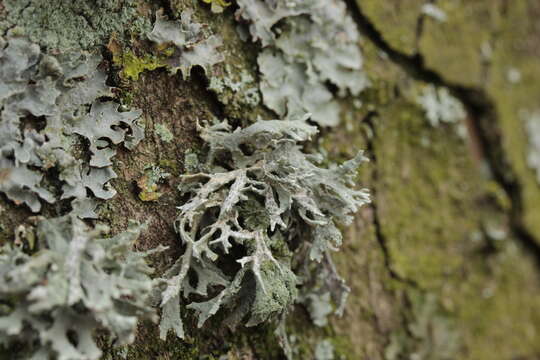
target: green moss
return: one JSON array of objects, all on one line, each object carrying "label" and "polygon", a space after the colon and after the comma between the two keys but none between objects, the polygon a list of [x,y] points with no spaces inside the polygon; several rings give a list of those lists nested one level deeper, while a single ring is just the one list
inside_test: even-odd
[{"label": "green moss", "polygon": [[409,54],[413,54],[416,50],[416,28],[418,19],[421,14],[421,6],[426,2],[422,0],[410,0],[405,2],[398,0],[391,0],[382,2],[377,0],[356,0],[364,13],[375,25],[377,29],[381,32],[384,39],[392,46],[400,51]]},{"label": "green moss", "polygon": [[482,261],[471,263],[467,269],[470,275],[457,287],[457,291],[450,294],[456,313],[461,337],[469,353],[467,359],[487,359],[534,358],[540,351],[540,313],[538,309],[540,302],[540,283],[537,271],[531,259],[510,240],[504,240],[499,252],[488,262]]},{"label": "green moss", "polygon": [[155,330],[155,325],[148,322],[139,327],[139,331],[137,335],[137,340],[131,345],[120,348],[115,348],[102,344],[106,354],[101,360],[145,360],[149,359],[164,360],[172,359],[177,360],[190,360],[201,359],[202,354],[200,350],[200,344],[196,341],[189,342],[170,336],[164,341],[159,339]]},{"label": "green moss", "polygon": [[465,85],[479,86],[485,83],[485,73],[482,69],[489,60],[485,57],[493,45],[491,42],[496,30],[497,10],[493,2],[485,1],[449,0],[437,1],[437,6],[444,11],[447,17],[447,21],[441,22],[426,17],[423,33],[419,43],[420,51],[424,57],[427,66],[441,73],[445,79]]},{"label": "green moss", "polygon": [[376,122],[374,145],[379,180],[376,186],[378,213],[380,220],[382,236],[388,240],[388,248],[394,270],[404,278],[414,279],[421,286],[428,289],[435,289],[444,285],[446,274],[451,274],[459,270],[466,258],[466,249],[471,249],[470,235],[477,227],[480,221],[474,202],[474,189],[480,189],[484,182],[471,161],[467,148],[461,139],[456,135],[449,134],[447,129],[432,129],[427,126],[421,110],[402,100],[383,110]]},{"label": "green moss", "polygon": [[[533,233],[536,239],[540,241],[540,199],[540,185],[535,175],[534,170],[528,167],[526,160],[529,149],[528,137],[524,125],[524,121],[527,117],[526,113],[531,113],[540,109],[537,95],[540,91],[540,69],[538,65],[537,42],[540,32],[536,26],[535,14],[540,13],[540,4],[535,2],[517,2],[510,7],[506,15],[498,20],[499,34],[493,56],[489,80],[486,84],[486,89],[497,105],[499,120],[503,135],[504,147],[521,186],[522,190],[523,220],[528,229]],[[521,81],[513,83],[508,80],[508,71],[512,68],[520,69]]]}]

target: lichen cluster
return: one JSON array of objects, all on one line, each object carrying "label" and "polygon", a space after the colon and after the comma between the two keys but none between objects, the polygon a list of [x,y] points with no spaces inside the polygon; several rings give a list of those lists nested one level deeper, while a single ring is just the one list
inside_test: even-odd
[{"label": "lichen cluster", "polygon": [[188,79],[192,67],[196,65],[201,66],[206,73],[211,66],[224,60],[224,55],[216,50],[222,45],[222,40],[218,36],[214,35],[205,38],[202,29],[202,25],[191,20],[192,10],[187,10],[181,13],[180,21],[166,20],[165,17],[159,14],[153,29],[148,35],[148,39],[154,42],[163,49],[170,48],[173,53],[163,61],[171,73],[176,74],[179,69],[184,79]]},{"label": "lichen cluster", "polygon": [[[33,225],[21,227],[14,242],[0,247],[0,347],[23,345],[23,355],[34,359],[93,360],[102,355],[92,338],[95,329],[106,329],[118,345],[133,342],[138,319],[155,316],[149,300],[158,298],[161,309],[160,334],[163,339],[172,329],[179,338],[184,338],[182,307],[195,312],[199,327],[219,311],[224,314],[224,323],[231,328],[256,325],[275,319],[284,319],[290,306],[298,302],[305,303],[316,325],[325,325],[328,313],[341,313],[349,290],[334,268],[330,254],[341,246],[340,224],[349,224],[355,211],[369,200],[368,190],[353,190],[357,167],[366,159],[361,153],[340,166],[321,167],[322,157],[304,151],[303,147],[319,130],[308,123],[309,118],[323,126],[337,125],[340,109],[327,83],[337,86],[337,95],[357,94],[367,85],[358,44],[358,34],[341,1],[284,1],[238,0],[238,20],[249,23],[251,36],[264,47],[258,58],[261,81],[259,85],[248,72],[220,79],[210,76],[210,88],[217,92],[226,87],[233,93],[241,89],[244,97],[230,100],[254,107],[260,102],[259,87],[265,105],[277,113],[281,120],[260,120],[245,128],[232,128],[227,121],[196,127],[207,146],[206,161],[200,164],[194,154],[187,154],[186,168],[193,171],[181,176],[180,194],[186,201],[179,206],[175,226],[182,255],[171,264],[161,279],[152,279],[144,258],[154,251],[139,254],[130,249],[142,229],[135,225],[111,238],[103,237],[106,229],[101,225],[89,226],[80,219],[98,219],[98,201],[112,198],[116,193],[109,181],[117,176],[112,168],[118,145],[131,150],[144,138],[144,127],[139,122],[143,111],[126,109],[113,101],[102,56],[84,51],[100,42],[113,30],[137,23],[160,56],[113,53],[113,63],[133,64],[134,69],[123,69],[120,77],[136,80],[142,70],[164,67],[187,80],[193,66],[200,66],[208,76],[212,66],[224,60],[221,37],[204,34],[203,25],[193,21],[190,9],[182,12],[179,20],[169,20],[159,11],[153,29],[146,29],[146,20],[136,20],[134,1],[101,0],[95,5],[100,11],[62,1],[57,4],[28,0],[19,3],[7,0],[0,27],[5,33],[0,39],[0,192],[17,205],[25,205],[34,213],[43,213],[44,202],[55,205],[58,218],[35,217],[28,220]],[[152,165],[137,182],[140,201],[156,201],[161,197],[158,184],[171,175]],[[81,12],[66,22],[85,25],[68,34],[71,28],[59,29],[60,17],[76,8]],[[163,124],[156,124],[156,135],[165,143],[173,143],[175,135]],[[210,0],[214,12],[230,3]],[[29,24],[31,10],[38,12],[37,24]],[[45,35],[35,44],[36,29],[43,29]],[[114,10],[100,18],[95,16],[115,5]],[[93,32],[93,37],[82,36],[81,31]]]},{"label": "lichen cluster", "polygon": [[147,303],[153,287],[153,280],[149,277],[153,270],[145,264],[144,258],[151,252],[137,253],[131,250],[132,243],[139,235],[142,227],[133,225],[125,232],[111,238],[101,237],[106,228],[98,227],[92,230],[73,214],[64,217],[38,220],[35,232],[38,250],[34,255],[28,255],[18,246],[5,245],[0,250],[0,345],[23,344],[24,353],[33,359],[43,359],[76,360],[99,359],[101,352],[93,340],[94,330],[99,327],[107,329],[120,345],[133,342],[138,318],[152,317],[154,311]]},{"label": "lichen cluster", "polygon": [[[225,121],[209,127],[199,127],[200,135],[208,144],[208,156],[201,172],[181,176],[180,192],[189,199],[180,208],[175,227],[185,251],[166,273],[167,282],[162,294],[161,305],[163,312],[160,327],[162,338],[172,329],[179,337],[184,338],[180,309],[182,299],[188,302],[187,308],[196,310],[199,326],[221,309],[227,309],[225,324],[232,328],[243,322],[247,327],[256,325],[282,314],[298,299],[297,286],[301,285],[300,270],[292,266],[292,260],[302,268],[322,263],[320,273],[326,270],[327,289],[343,283],[328,262],[329,252],[338,248],[341,243],[341,234],[335,223],[349,224],[356,209],[369,201],[368,190],[355,190],[351,188],[357,167],[366,159],[361,152],[353,159],[339,166],[328,169],[317,166],[321,158],[302,152],[300,145],[316,134],[317,129],[302,119],[296,121],[284,120],[261,120],[246,128],[233,131]],[[229,269],[222,264],[236,264]],[[192,299],[196,296],[204,301]]]},{"label": "lichen cluster", "polygon": [[[118,112],[119,105],[109,101],[99,101],[100,97],[112,95],[109,87],[105,84],[106,74],[97,67],[101,60],[100,56],[83,53],[64,54],[56,57],[41,53],[39,46],[11,31],[6,40],[0,40],[0,86],[3,90],[0,96],[1,117],[0,128],[0,191],[17,204],[25,204],[35,213],[41,209],[41,200],[50,203],[70,198],[73,210],[80,218],[96,218],[97,199],[110,199],[116,192],[108,182],[117,176],[111,166],[111,159],[116,153],[113,145],[123,143],[128,148],[132,148],[144,137],[143,129],[136,121],[141,111]],[[92,155],[89,161],[75,155],[78,148],[82,147],[81,138],[88,142]]]},{"label": "lichen cluster", "polygon": [[249,23],[249,33],[253,41],[260,41],[264,49],[258,56],[259,70],[261,74],[260,88],[265,105],[276,112],[280,117],[293,118],[300,116],[307,112],[312,114],[312,119],[322,126],[336,126],[339,121],[340,107],[333,94],[327,86],[327,82],[336,85],[339,97],[347,94],[358,95],[369,83],[366,75],[362,70],[362,56],[359,46],[359,33],[351,17],[347,14],[344,2],[339,0],[311,0],[307,1],[287,0],[266,1],[260,0],[238,0],[237,17]]}]

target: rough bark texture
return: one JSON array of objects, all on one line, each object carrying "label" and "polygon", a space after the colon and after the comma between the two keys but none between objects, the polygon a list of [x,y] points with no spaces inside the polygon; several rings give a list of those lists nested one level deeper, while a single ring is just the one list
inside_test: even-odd
[{"label": "rough bark texture", "polygon": [[[344,316],[321,329],[313,326],[305,309],[298,305],[288,323],[288,333],[294,336],[299,359],[312,359],[317,343],[328,338],[335,347],[335,358],[358,359],[486,359],[495,360],[540,359],[540,187],[532,170],[526,166],[527,139],[519,111],[538,108],[540,88],[540,22],[540,4],[535,0],[438,0],[436,4],[448,15],[444,23],[422,14],[423,0],[347,0],[347,5],[363,36],[361,45],[372,86],[359,97],[363,104],[358,110],[351,99],[344,100],[342,122],[338,127],[324,130],[319,140],[332,160],[345,160],[364,147],[372,161],[359,172],[360,183],[372,190],[373,202],[359,212],[353,225],[345,229],[346,241],[334,258],[352,290]],[[207,90],[207,79],[198,68],[187,81],[162,69],[142,72],[137,80],[118,81],[122,64],[111,65],[110,82],[119,87],[119,96],[143,111],[147,138],[133,151],[119,151],[114,164],[119,177],[113,183],[119,194],[107,202],[100,215],[117,231],[125,229],[129,218],[148,222],[149,228],[136,247],[147,250],[159,244],[170,245],[171,249],[153,260],[159,270],[179,251],[172,225],[180,199],[176,191],[175,177],[184,172],[184,153],[202,148],[194,128],[197,119],[227,117],[244,124],[258,116],[275,117],[265,109],[252,109],[222,104],[215,94]],[[104,341],[105,359],[120,359],[127,349],[127,360],[160,359],[224,359],[277,359],[283,357],[271,325],[229,332],[215,318],[198,330],[194,320],[188,322],[186,342],[169,335],[167,342],[159,340],[156,324],[141,324],[136,342],[125,349],[112,349]],[[213,70],[224,72],[226,64],[236,73],[244,69],[257,78],[256,57],[258,45],[239,40],[232,6],[222,14],[213,14],[203,2],[183,0],[158,0],[145,3],[141,16],[150,16],[160,7],[173,18],[186,8],[194,9],[194,17],[224,39],[225,61]],[[466,106],[466,137],[459,137],[454,123],[431,127],[413,94],[424,83],[446,86]],[[157,201],[141,202],[136,182],[144,175],[145,166],[159,164],[174,175],[158,189],[163,195]],[[11,241],[14,228],[31,214],[1,196],[0,241]],[[129,43],[102,50],[107,57],[145,50],[136,38]],[[174,134],[173,142],[166,142],[155,133],[157,123],[164,125]],[[508,81],[509,69],[520,69],[521,82]],[[488,45],[492,51],[488,58],[481,50]],[[54,214],[56,209],[47,209],[46,214]]]}]

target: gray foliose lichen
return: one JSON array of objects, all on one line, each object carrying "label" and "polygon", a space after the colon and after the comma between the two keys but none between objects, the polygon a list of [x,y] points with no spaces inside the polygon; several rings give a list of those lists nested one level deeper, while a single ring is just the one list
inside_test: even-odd
[{"label": "gray foliose lichen", "polygon": [[[117,176],[111,168],[111,159],[115,154],[114,145],[121,143],[131,150],[143,137],[145,131],[137,122],[141,111],[119,112],[118,105],[112,102],[101,102],[98,98],[112,95],[109,87],[105,84],[106,74],[98,67],[102,57],[83,52],[69,53],[53,56],[42,53],[39,46],[12,30],[5,39],[0,40],[0,191],[17,204],[25,204],[34,212],[40,211],[42,201],[53,203],[62,199],[71,199],[72,211],[82,218],[96,218],[97,199],[110,199],[116,192],[108,182]],[[74,156],[75,150],[83,146],[81,138],[89,143],[92,154],[90,161]]]},{"label": "gray foliose lichen", "polygon": [[340,0],[310,0],[306,1],[288,0],[265,1],[261,0],[238,0],[237,17],[249,23],[249,31],[253,41],[260,41],[264,49],[258,56],[258,61],[261,78],[260,88],[265,105],[276,112],[280,117],[295,118],[307,112],[312,113],[312,119],[322,126],[335,126],[339,121],[340,108],[333,94],[325,83],[331,83],[337,87],[339,97],[348,94],[356,96],[369,84],[366,74],[362,70],[362,56],[359,46],[359,33],[351,17],[347,14],[344,2]]},{"label": "gray foliose lichen", "polygon": [[[302,152],[300,145],[317,133],[317,129],[301,119],[296,121],[283,120],[259,121],[246,128],[233,131],[226,121],[209,127],[199,127],[200,135],[209,145],[208,157],[202,172],[182,176],[180,190],[189,200],[179,208],[176,229],[185,251],[166,273],[166,285],[161,294],[161,306],[163,310],[160,326],[162,338],[172,329],[180,338],[184,337],[180,308],[181,299],[188,301],[187,308],[196,311],[199,326],[221,309],[229,311],[225,323],[232,328],[240,324],[253,326],[281,315],[298,299],[298,287],[301,282],[300,271],[292,267],[292,260],[303,268],[315,263],[327,271],[328,287],[333,287],[336,279],[342,281],[328,262],[329,252],[338,248],[341,242],[341,234],[335,222],[347,224],[356,210],[370,200],[367,190],[354,190],[352,186],[357,167],[367,159],[361,154],[341,165],[326,169],[316,165],[321,158]],[[238,265],[226,269],[221,266],[223,262]],[[200,300],[193,301],[193,294]]]},{"label": "gray foliose lichen", "polygon": [[165,61],[168,68],[171,73],[176,74],[179,69],[184,79],[188,79],[192,67],[196,65],[201,66],[207,73],[211,66],[224,60],[224,55],[216,49],[222,45],[222,39],[215,35],[205,37],[202,30],[202,25],[191,20],[192,12],[191,10],[182,11],[180,21],[168,20],[165,17],[158,13],[156,22],[152,31],[147,35],[148,39],[156,43],[161,47],[170,47],[172,53]]},{"label": "gray foliose lichen", "polygon": [[21,247],[7,244],[0,248],[0,347],[8,347],[14,344],[23,344],[21,358],[35,359],[86,360],[100,359],[101,353],[92,337],[96,328],[106,329],[119,345],[133,342],[138,318],[153,318],[154,310],[146,304],[154,284],[150,276],[152,269],[147,266],[144,259],[151,252],[139,253],[131,250],[132,244],[138,237],[142,227],[132,224],[126,231],[111,238],[102,237],[107,228],[102,227],[90,228],[73,214],[64,217],[38,220],[35,232],[37,250],[32,256],[22,251]]}]

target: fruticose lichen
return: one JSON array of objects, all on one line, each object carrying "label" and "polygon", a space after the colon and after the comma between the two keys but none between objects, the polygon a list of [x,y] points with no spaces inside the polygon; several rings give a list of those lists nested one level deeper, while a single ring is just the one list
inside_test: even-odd
[{"label": "fruticose lichen", "polygon": [[[99,56],[86,53],[66,53],[55,57],[41,52],[40,47],[12,31],[5,40],[0,39],[0,140],[0,191],[17,204],[25,203],[34,213],[41,209],[41,200],[52,203],[62,199],[70,199],[74,212],[82,218],[96,218],[96,198],[109,199],[117,193],[108,184],[116,175],[110,166],[112,158],[116,152],[112,145],[122,143],[130,150],[144,137],[144,130],[137,122],[141,111],[119,112],[118,105],[112,102],[101,102],[98,98],[112,95],[109,87],[105,84],[106,74],[97,67],[102,60]],[[89,162],[74,156],[75,151],[82,146],[81,137],[89,143],[92,154]],[[48,171],[56,168],[56,172]]]},{"label": "fruticose lichen", "polygon": [[312,119],[322,126],[335,126],[339,121],[340,107],[326,84],[331,83],[337,87],[339,96],[348,94],[357,95],[370,83],[362,69],[362,57],[359,47],[359,33],[351,17],[346,13],[345,4],[339,0],[316,0],[302,1],[278,0],[274,1],[250,0],[238,0],[237,18],[250,22],[249,29],[253,41],[260,40],[265,49],[257,56],[261,78],[260,88],[265,105],[282,117],[294,118],[308,112],[313,114]]},{"label": "fruticose lichen", "polygon": [[[135,1],[100,0],[95,4],[26,0],[19,3],[8,0],[0,31],[19,25],[0,38],[0,191],[17,204],[25,204],[34,212],[40,212],[43,202],[71,201],[69,216],[51,219],[40,218],[29,251],[7,244],[0,251],[0,346],[23,342],[33,358],[71,360],[96,359],[101,355],[92,338],[94,328],[106,328],[121,345],[132,341],[138,318],[153,315],[147,303],[154,282],[148,277],[151,271],[142,260],[148,253],[133,253],[129,246],[141,230],[135,227],[110,239],[101,237],[103,228],[90,229],[78,218],[97,218],[97,199],[110,199],[116,192],[109,183],[116,175],[111,166],[119,143],[132,150],[144,136],[139,110],[127,111],[114,102],[102,99],[113,97],[100,64],[102,57],[81,51],[103,41],[110,32],[131,23],[153,43],[153,50],[137,57],[133,51],[113,52],[113,63],[124,65],[119,77],[136,81],[142,71],[163,67],[188,79],[192,66],[200,65],[210,79],[210,88],[218,93],[225,88],[244,95],[231,100],[254,108],[261,100],[253,78],[247,72],[219,78],[208,72],[213,65],[224,60],[219,36],[205,36],[204,26],[191,20],[192,11],[185,10],[178,21],[168,20],[159,12],[153,30],[134,18]],[[331,126],[338,124],[340,108],[328,84],[335,85],[337,96],[358,95],[368,83],[362,67],[358,33],[341,0],[284,1],[238,0],[238,19],[249,22],[253,41],[261,41],[264,49],[257,58],[262,81],[259,85],[264,104],[285,120],[258,121],[247,128],[233,130],[227,122],[197,128],[208,147],[207,161],[200,163],[196,154],[186,154],[185,167],[189,172],[181,177],[180,191],[186,202],[180,206],[175,225],[183,252],[167,271],[157,290],[161,308],[160,337],[165,338],[170,329],[183,339],[184,333],[180,305],[196,312],[199,327],[220,310],[226,315],[224,323],[232,329],[241,324],[249,326],[280,318],[281,339],[286,338],[283,321],[292,303],[305,303],[315,323],[323,327],[330,312],[342,313],[348,289],[332,263],[330,252],[339,249],[342,237],[337,225],[350,223],[353,213],[370,199],[367,190],[352,189],[357,167],[366,159],[361,153],[340,166],[321,167],[322,156],[305,153],[301,146],[318,132],[302,117],[307,111],[318,125]],[[160,198],[159,183],[170,175],[153,165],[138,180],[140,200],[151,201]],[[172,132],[158,126],[155,133],[166,143],[174,140]],[[32,12],[38,12],[37,24],[31,24]],[[21,229],[16,238],[32,236]],[[38,39],[36,29],[45,31]],[[229,4],[211,0],[213,5]],[[38,40],[41,47],[27,39]]]},{"label": "fruticose lichen", "polygon": [[[160,326],[162,338],[172,329],[180,338],[184,337],[180,308],[181,299],[188,300],[187,308],[196,311],[199,326],[221,309],[226,308],[229,314],[224,321],[231,329],[242,323],[252,327],[286,312],[289,306],[299,299],[297,286],[308,279],[300,279],[301,270],[292,266],[292,260],[304,270],[314,264],[327,270],[328,287],[332,287],[339,278],[327,261],[330,251],[337,249],[342,241],[336,222],[347,224],[356,210],[370,200],[367,190],[353,190],[351,186],[358,166],[367,159],[361,154],[339,166],[326,169],[316,165],[320,158],[303,152],[299,146],[317,133],[317,129],[303,120],[260,120],[249,127],[233,131],[226,121],[209,127],[198,127],[201,136],[210,148],[202,172],[181,176],[180,192],[189,199],[180,208],[175,227],[185,251],[166,273],[167,282],[161,297],[162,316]],[[223,268],[224,263],[237,265]]]},{"label": "fruticose lichen", "polygon": [[37,251],[30,256],[17,246],[5,244],[0,250],[0,347],[6,347],[15,344],[24,344],[23,350],[27,357],[33,359],[84,360],[100,359],[101,353],[93,338],[94,329],[101,328],[108,330],[119,345],[133,342],[138,318],[153,318],[154,311],[147,303],[152,290],[154,281],[149,278],[152,270],[143,259],[152,252],[138,253],[131,250],[132,244],[138,237],[142,227],[132,224],[126,231],[111,238],[101,237],[107,229],[103,227],[90,228],[75,216],[68,215],[63,217],[38,220],[36,230]]}]

